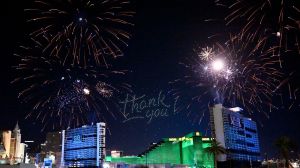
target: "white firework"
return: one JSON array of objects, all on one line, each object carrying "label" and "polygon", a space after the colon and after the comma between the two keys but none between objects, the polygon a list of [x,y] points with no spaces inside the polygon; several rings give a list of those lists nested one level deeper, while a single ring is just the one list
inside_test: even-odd
[{"label": "white firework", "polygon": [[199,56],[201,60],[207,61],[212,60],[215,54],[213,50],[213,48],[209,47],[205,47],[207,48],[202,48],[201,52],[197,55]]},{"label": "white firework", "polygon": [[113,96],[113,89],[112,91],[111,86],[104,82],[98,82],[96,86],[96,90],[97,90],[99,94],[106,98],[109,98]]}]

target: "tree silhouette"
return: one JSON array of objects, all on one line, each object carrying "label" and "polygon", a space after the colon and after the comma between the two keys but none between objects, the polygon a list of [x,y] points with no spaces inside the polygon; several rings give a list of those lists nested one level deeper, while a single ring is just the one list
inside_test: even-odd
[{"label": "tree silhouette", "polygon": [[296,144],[288,137],[286,136],[282,136],[280,137],[276,140],[275,141],[275,145],[278,149],[279,153],[283,158],[285,161],[285,167],[289,168],[289,161],[290,151],[296,148]]},{"label": "tree silhouette", "polygon": [[214,156],[214,167],[217,168],[217,155],[221,154],[225,154],[226,153],[226,149],[218,142],[219,141],[213,140],[210,147],[205,148],[205,151],[210,154]]}]

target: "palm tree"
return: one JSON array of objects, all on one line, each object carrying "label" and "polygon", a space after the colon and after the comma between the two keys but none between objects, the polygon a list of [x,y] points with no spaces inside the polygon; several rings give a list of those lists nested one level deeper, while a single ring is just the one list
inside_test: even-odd
[{"label": "palm tree", "polygon": [[293,142],[290,138],[286,136],[281,136],[283,137],[279,137],[275,142],[275,145],[278,149],[281,156],[284,158],[285,162],[285,167],[289,168],[289,154],[291,150],[295,148],[295,144]]},{"label": "palm tree", "polygon": [[221,143],[215,140],[213,140],[210,147],[205,148],[205,151],[210,154],[214,156],[214,167],[217,168],[217,156],[220,154],[224,154],[226,153],[226,149],[220,144]]}]

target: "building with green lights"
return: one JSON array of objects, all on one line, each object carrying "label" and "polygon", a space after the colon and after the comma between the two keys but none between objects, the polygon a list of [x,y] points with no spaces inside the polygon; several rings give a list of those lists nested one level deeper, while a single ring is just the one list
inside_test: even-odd
[{"label": "building with green lights", "polygon": [[214,159],[213,154],[207,153],[205,149],[211,145],[212,139],[204,137],[198,132],[193,132],[183,137],[177,138],[166,138],[161,141],[150,146],[146,151],[141,154],[137,156],[131,156],[115,157],[107,156],[105,161],[113,165],[120,164],[116,167],[121,167],[120,165],[124,164],[130,167],[130,165],[135,165],[134,167],[138,165],[142,165],[150,167],[177,167],[175,166],[184,167],[193,167],[214,168]]}]

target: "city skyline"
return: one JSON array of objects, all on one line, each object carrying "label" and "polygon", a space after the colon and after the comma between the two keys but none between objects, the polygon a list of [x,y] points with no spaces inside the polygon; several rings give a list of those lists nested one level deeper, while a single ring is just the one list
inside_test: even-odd
[{"label": "city skyline", "polygon": [[[135,119],[124,122],[122,115],[115,118],[109,114],[105,114],[108,129],[107,138],[107,147],[113,150],[121,150],[129,154],[137,154],[143,151],[151,142],[155,142],[165,137],[178,137],[194,131],[206,132],[210,135],[208,128],[209,115],[205,115],[199,125],[198,119],[202,117],[203,109],[208,114],[207,104],[202,103],[192,109],[194,115],[188,116],[186,111],[178,112],[172,106],[176,103],[176,99],[168,94],[171,89],[169,82],[184,75],[183,68],[178,64],[186,58],[195,55],[193,49],[199,44],[205,46],[209,36],[227,29],[220,23],[206,23],[205,19],[218,18],[223,13],[217,9],[214,3],[209,1],[201,2],[194,0],[188,2],[180,0],[172,1],[168,0],[163,2],[147,0],[131,2],[137,15],[134,18],[133,36],[124,52],[124,56],[113,62],[119,67],[130,70],[127,79],[133,86],[133,91],[136,97],[141,97],[148,102],[153,97],[160,102],[160,111],[167,109],[168,113],[160,113],[159,117],[154,118],[149,122],[145,113],[144,119]],[[14,52],[17,47],[24,39],[24,35],[30,27],[26,26],[23,16],[23,10],[30,5],[29,1],[23,1],[16,5],[12,2],[4,2],[1,18],[6,25],[1,28],[2,37],[1,44],[1,49],[4,58],[1,62],[1,73],[2,77],[1,88],[1,107],[3,107],[2,116],[0,120],[0,130],[11,130],[16,122],[20,121],[20,127],[25,140],[32,140],[43,142],[44,136],[47,132],[53,131],[49,128],[42,132],[43,125],[38,121],[24,119],[26,114],[31,108],[25,104],[21,104],[17,97],[17,93],[15,89],[10,83],[15,75],[11,67],[15,64]],[[286,85],[282,95],[282,100],[275,100],[278,110],[273,110],[269,117],[259,114],[254,114],[252,118],[259,119],[258,124],[262,154],[267,153],[273,156],[277,156],[272,143],[278,136],[286,135],[292,137],[296,142],[300,142],[300,135],[295,133],[300,128],[299,121],[299,100],[292,100],[287,87],[299,88],[299,66],[300,60],[297,56],[284,58],[286,66],[282,69],[286,73],[294,72],[290,79],[291,85]],[[127,139],[123,142],[119,142],[119,139]],[[161,100],[164,95],[166,100]],[[141,116],[133,115],[132,118]],[[56,127],[57,131],[62,129]],[[126,100],[124,96],[121,100]],[[197,117],[197,121],[192,120]]]}]

